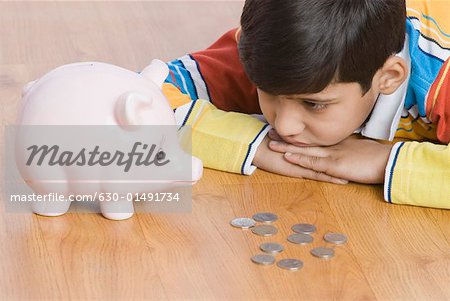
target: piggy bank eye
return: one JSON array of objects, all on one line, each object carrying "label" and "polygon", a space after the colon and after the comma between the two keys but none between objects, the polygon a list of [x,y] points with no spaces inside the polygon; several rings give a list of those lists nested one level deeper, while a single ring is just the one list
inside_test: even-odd
[{"label": "piggy bank eye", "polygon": [[156,155],[156,159],[159,161],[164,160],[166,156],[166,154],[161,148]]}]

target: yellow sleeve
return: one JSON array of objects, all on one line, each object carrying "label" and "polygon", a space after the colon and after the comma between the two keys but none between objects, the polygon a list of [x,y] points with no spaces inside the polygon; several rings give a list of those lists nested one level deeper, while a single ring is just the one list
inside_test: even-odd
[{"label": "yellow sleeve", "polygon": [[185,150],[189,152],[190,144],[192,149],[192,155],[202,160],[205,167],[224,171],[249,175],[253,173],[256,169],[252,162],[258,147],[266,135],[270,128],[268,124],[250,115],[240,113],[223,111],[218,109],[210,102],[202,99],[192,101],[187,94],[182,94],[177,88],[170,84],[164,84],[163,91],[170,103],[172,108],[176,108],[175,113],[175,119],[180,127],[179,134],[181,143]]},{"label": "yellow sleeve", "polygon": [[399,142],[394,145],[386,169],[384,192],[386,201],[391,203],[450,209],[450,146],[433,144],[426,142]]}]

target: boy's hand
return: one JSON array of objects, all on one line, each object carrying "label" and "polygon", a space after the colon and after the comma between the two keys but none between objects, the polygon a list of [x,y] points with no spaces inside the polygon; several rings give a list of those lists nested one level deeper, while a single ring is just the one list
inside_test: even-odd
[{"label": "boy's hand", "polygon": [[254,165],[264,170],[282,175],[293,177],[311,179],[325,182],[329,182],[339,184],[347,184],[348,181],[328,175],[322,172],[318,172],[308,168],[305,168],[299,165],[290,163],[284,159],[284,152],[275,152],[269,148],[270,137],[266,136],[259,146],[255,155],[253,162]]},{"label": "boy's hand", "polygon": [[[272,141],[269,148],[284,155],[285,160],[293,164],[316,172],[320,172],[329,176],[356,182],[370,184],[378,184],[384,182],[385,170],[392,146],[388,144],[384,144],[368,139],[359,139],[354,135],[333,146],[321,147],[302,147],[296,146],[280,141]],[[269,136],[277,140],[276,133],[272,132]]]}]

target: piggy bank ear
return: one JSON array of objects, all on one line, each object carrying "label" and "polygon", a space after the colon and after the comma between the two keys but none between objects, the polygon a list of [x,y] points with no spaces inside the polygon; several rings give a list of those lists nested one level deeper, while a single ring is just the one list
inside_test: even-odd
[{"label": "piggy bank ear", "polygon": [[132,126],[136,126],[142,124],[141,118],[141,114],[145,112],[152,107],[152,98],[136,92],[127,92],[121,95],[116,102],[115,107],[115,116],[118,124],[123,127]]},{"label": "piggy bank ear", "polygon": [[141,73],[141,75],[153,81],[158,87],[162,87],[162,85],[167,77],[169,72],[168,66],[163,62],[159,60],[155,59],[154,59],[149,66],[146,67]]},{"label": "piggy bank ear", "polygon": [[22,97],[25,96],[25,95],[35,83],[37,81],[32,81],[28,83],[23,87],[22,92]]}]

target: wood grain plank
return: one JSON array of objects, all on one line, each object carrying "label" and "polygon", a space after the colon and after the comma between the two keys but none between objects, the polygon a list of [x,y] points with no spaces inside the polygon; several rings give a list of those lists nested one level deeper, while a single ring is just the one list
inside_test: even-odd
[{"label": "wood grain plank", "polygon": [[[371,286],[379,299],[399,299],[444,300],[450,295],[450,289],[447,284],[450,276],[450,250],[446,236],[440,231],[439,226],[446,228],[450,222],[448,211],[408,206],[389,205],[383,201],[380,188],[362,185],[352,185],[354,189],[327,186],[325,190],[326,197],[332,209],[338,217],[350,239],[349,243]],[[431,218],[429,212],[439,212],[446,213],[447,217],[437,224],[435,219]]]},{"label": "wood grain plank", "polygon": [[146,245],[140,225],[136,219],[130,219],[119,223],[105,219],[100,214],[86,214],[76,213],[57,218],[39,217],[39,224],[46,247],[50,255],[57,263],[58,268],[54,270],[55,277],[54,282],[65,281],[67,288],[62,294],[65,298],[83,300],[89,299],[93,296],[101,296],[101,299],[109,300],[114,299],[122,300],[132,296],[133,299],[167,299],[155,266],[151,248]]}]

